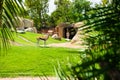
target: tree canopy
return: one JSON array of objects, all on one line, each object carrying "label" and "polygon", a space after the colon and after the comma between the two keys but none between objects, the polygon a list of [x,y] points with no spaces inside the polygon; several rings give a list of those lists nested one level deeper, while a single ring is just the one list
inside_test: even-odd
[{"label": "tree canopy", "polygon": [[48,13],[47,15],[48,11],[48,0],[34,0],[28,1],[30,0],[25,0],[25,5],[27,8],[28,14],[30,18],[34,20],[35,26],[38,28],[42,27],[44,24],[45,23],[47,22],[48,18]]},{"label": "tree canopy", "polygon": [[85,0],[72,0],[74,1],[68,0],[56,0],[55,3],[56,7],[57,7],[55,11],[51,14],[51,17],[55,24],[58,24],[62,22],[70,22],[68,23],[78,22],[84,18],[84,15],[82,14],[84,14],[86,10],[90,8],[90,4],[91,4],[89,1]]}]

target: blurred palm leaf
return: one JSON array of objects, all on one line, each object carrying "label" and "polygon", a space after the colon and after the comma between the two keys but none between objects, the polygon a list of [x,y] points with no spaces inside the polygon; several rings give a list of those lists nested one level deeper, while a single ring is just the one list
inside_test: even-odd
[{"label": "blurred palm leaf", "polygon": [[94,79],[103,80],[119,80],[120,78],[120,58],[119,60],[120,54],[120,19],[120,15],[119,17],[120,11],[120,4],[119,0],[112,0],[112,4],[110,4],[106,7],[98,7],[91,10],[87,11],[87,14],[85,14],[87,22],[85,26],[82,27],[82,31],[83,29],[87,35],[88,35],[86,39],[88,47],[88,49],[86,49],[85,53],[87,56],[82,60],[82,64],[77,64],[77,65],[72,67],[75,78],[77,75],[78,80],[96,80]]},{"label": "blurred palm leaf", "polygon": [[0,18],[0,51],[6,51],[7,48],[8,50],[10,40],[13,40],[12,34],[11,30],[15,30],[15,28],[14,24],[16,23],[16,25],[19,21],[17,17],[24,14],[21,13],[24,11],[24,7],[22,3],[22,0],[1,0],[0,3],[0,15],[1,13]]}]

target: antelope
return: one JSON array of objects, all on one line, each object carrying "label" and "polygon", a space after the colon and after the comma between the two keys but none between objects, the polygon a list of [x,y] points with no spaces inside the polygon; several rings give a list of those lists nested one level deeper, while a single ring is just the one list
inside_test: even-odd
[{"label": "antelope", "polygon": [[46,42],[49,38],[49,34],[45,34],[47,35],[37,37],[36,40],[37,38],[37,45],[39,45],[39,41],[42,40],[44,41],[44,47],[46,44]]}]

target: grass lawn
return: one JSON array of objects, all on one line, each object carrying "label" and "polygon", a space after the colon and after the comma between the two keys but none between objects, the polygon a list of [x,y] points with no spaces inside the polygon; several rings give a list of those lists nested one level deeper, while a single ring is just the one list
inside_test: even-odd
[{"label": "grass lawn", "polygon": [[63,68],[65,69],[67,65],[68,61],[69,62],[68,58],[71,60],[69,61],[73,63],[76,62],[78,58],[79,60],[79,53],[78,49],[61,48],[45,47],[29,46],[12,46],[10,50],[9,50],[7,55],[5,56],[0,57],[0,77],[8,77],[25,76],[43,76],[43,74],[47,75],[48,76],[55,76],[54,65],[57,65],[58,60],[62,65]]},{"label": "grass lawn", "polygon": [[[24,34],[19,34],[17,35],[21,36],[34,43],[36,43],[36,38],[39,36],[44,36],[40,34],[38,34],[27,32]],[[61,41],[57,40],[51,38],[51,35],[47,41],[47,44],[55,43],[59,43],[66,42],[66,40],[62,38]],[[44,43],[41,41],[39,41],[43,43],[42,44]],[[16,37],[16,39],[17,39],[17,38]],[[19,40],[18,39],[18,41],[19,41]]]},{"label": "grass lawn", "polygon": [[[19,46],[13,46],[9,49],[7,54],[4,56],[0,56],[0,77],[9,77],[26,76],[44,76],[44,74],[48,76],[55,76],[55,72],[54,67],[56,64],[57,66],[59,61],[60,63],[65,70],[67,71],[67,69],[66,68],[68,63],[70,62],[74,64],[78,62],[76,61],[80,61],[79,58],[79,49],[60,48],[50,47],[40,47],[36,46],[36,38],[37,36],[41,36],[41,34],[38,34],[27,32],[24,34],[19,34],[18,32],[17,37],[15,34],[14,36],[15,42],[16,42],[23,45],[22,46],[18,45]],[[50,37],[47,42],[47,44],[56,43],[61,43],[66,42],[65,39],[60,40],[62,41],[56,40],[55,40]],[[40,44],[43,44],[43,41],[41,41]],[[26,41],[27,39],[29,41]],[[24,40],[25,38],[26,40]],[[21,38],[22,37],[24,38]]]}]

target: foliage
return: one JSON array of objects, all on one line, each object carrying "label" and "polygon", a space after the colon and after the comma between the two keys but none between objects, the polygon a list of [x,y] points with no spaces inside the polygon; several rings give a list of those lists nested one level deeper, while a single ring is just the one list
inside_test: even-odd
[{"label": "foliage", "polygon": [[18,20],[16,20],[18,19],[14,17],[18,17],[16,16],[23,14],[21,12],[25,11],[24,10],[23,3],[22,5],[22,0],[0,0],[0,50],[5,51],[1,49],[7,49],[9,46],[9,41],[10,39],[13,40],[11,30],[15,29],[14,24],[15,21],[17,23]]},{"label": "foliage", "polygon": [[72,0],[74,1],[68,0],[56,0],[55,3],[56,7],[57,7],[55,11],[52,13],[50,17],[52,21],[52,22],[56,23],[53,25],[56,25],[62,22],[69,22],[70,23],[77,22],[83,19],[84,17],[84,15],[82,14],[84,14],[86,10],[90,8],[90,4],[91,4],[89,1],[85,0]]},{"label": "foliage", "polygon": [[84,0],[73,0],[72,5],[72,20],[73,18],[74,22],[76,22],[80,21],[84,19],[84,14],[86,14],[86,11],[91,8],[90,5],[91,5],[90,1]]},{"label": "foliage", "polygon": [[48,0],[34,0],[28,1],[30,0],[25,0],[25,6],[27,7],[28,11],[28,13],[31,19],[33,19],[36,27],[39,28],[44,26],[45,24],[46,26],[47,21],[49,16],[47,15],[48,9]]},{"label": "foliage", "polygon": [[[87,21],[86,25],[81,28],[85,31],[85,34],[87,34],[86,39],[88,47],[84,52],[85,56],[82,60],[82,63],[79,63],[72,67],[72,75],[78,79],[79,80],[96,80],[94,79],[103,80],[119,80],[120,72],[120,44],[119,46],[120,42],[120,15],[119,17],[120,11],[120,4],[119,0],[112,0],[112,3],[109,5],[101,7],[94,8],[87,12],[86,17]],[[90,35],[91,33],[95,33],[94,35]],[[92,14],[89,14],[90,13]]]},{"label": "foliage", "polygon": [[62,22],[69,22],[72,20],[70,18],[71,12],[70,8],[71,10],[71,1],[69,0],[55,0],[56,10],[52,13],[50,19],[51,17],[52,21],[54,21],[55,24],[53,25],[56,25]]}]

